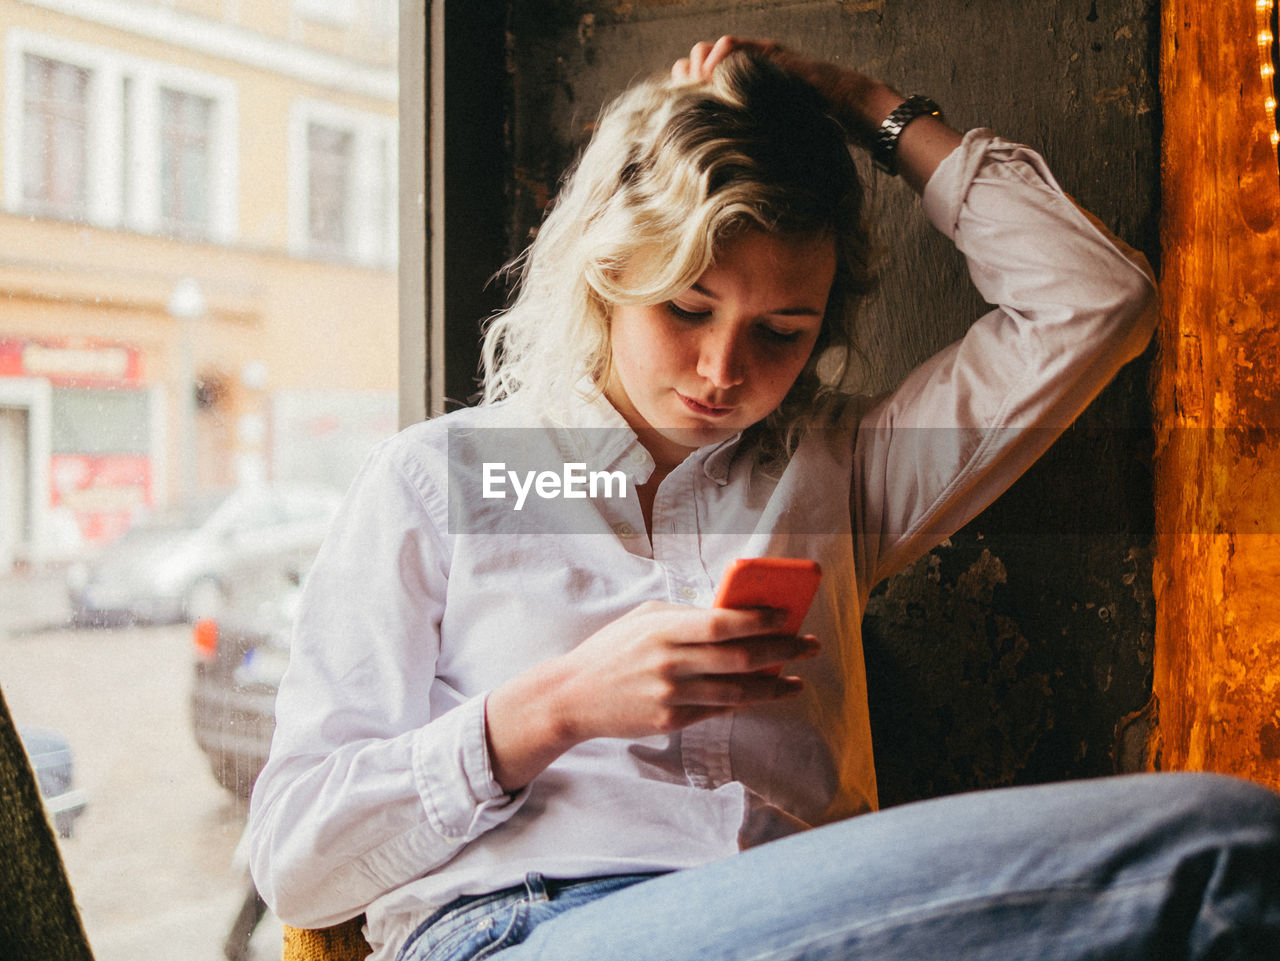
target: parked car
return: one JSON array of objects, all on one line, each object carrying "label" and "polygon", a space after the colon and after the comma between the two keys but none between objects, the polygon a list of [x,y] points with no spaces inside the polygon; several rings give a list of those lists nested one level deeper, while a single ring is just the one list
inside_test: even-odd
[{"label": "parked car", "polygon": [[69,742],[61,733],[48,729],[24,726],[19,728],[19,735],[30,760],[45,806],[60,837],[72,838],[75,822],[87,807],[86,793],[74,787],[74,764]]},{"label": "parked car", "polygon": [[216,616],[233,588],[233,578],[254,578],[258,571],[276,568],[312,553],[327,530],[341,497],[335,490],[307,485],[258,485],[240,488],[212,499],[202,499],[145,517],[90,559],[71,565],[66,576],[74,621],[81,624],[141,623],[170,623]]},{"label": "parked car", "polygon": [[293,563],[283,564],[252,579],[239,579],[219,617],[198,620],[193,626],[194,674],[191,701],[193,729],[198,744],[209,760],[213,774],[222,786],[240,797],[248,798],[253,784],[266,761],[275,724],[274,706],[278,685],[288,663],[291,636],[305,574],[315,552]]}]

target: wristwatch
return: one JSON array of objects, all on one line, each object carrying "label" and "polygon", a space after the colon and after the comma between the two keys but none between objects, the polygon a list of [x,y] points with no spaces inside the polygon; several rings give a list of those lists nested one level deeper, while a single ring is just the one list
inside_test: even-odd
[{"label": "wristwatch", "polygon": [[897,174],[897,151],[901,134],[905,127],[920,116],[929,115],[942,119],[942,111],[938,104],[928,97],[919,94],[910,96],[895,108],[881,124],[877,130],[871,151],[871,157],[876,167],[892,176]]}]

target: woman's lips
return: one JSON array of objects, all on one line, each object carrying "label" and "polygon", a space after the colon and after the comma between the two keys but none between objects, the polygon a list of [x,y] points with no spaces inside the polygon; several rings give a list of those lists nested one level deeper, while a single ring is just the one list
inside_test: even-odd
[{"label": "woman's lips", "polygon": [[687,408],[696,414],[707,417],[719,418],[727,415],[733,411],[734,407],[707,405],[692,398],[677,392],[679,397]]}]

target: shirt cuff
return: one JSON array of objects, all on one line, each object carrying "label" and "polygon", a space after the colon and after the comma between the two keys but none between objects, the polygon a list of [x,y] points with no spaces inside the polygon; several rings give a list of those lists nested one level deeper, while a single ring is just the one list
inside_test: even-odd
[{"label": "shirt cuff", "polygon": [[487,693],[471,698],[419,730],[412,752],[413,775],[429,824],[440,836],[461,842],[469,841],[510,818],[527,798],[527,788],[515,794],[507,794],[493,777],[488,749],[485,716]]},{"label": "shirt cuff", "polygon": [[1018,159],[1028,161],[1051,188],[1058,189],[1040,156],[1029,148],[1000,138],[991,129],[975,128],[964,133],[961,144],[942,160],[927,183],[922,196],[922,203],[925,214],[938,230],[954,242],[956,238],[961,213],[972,185],[986,164]]}]

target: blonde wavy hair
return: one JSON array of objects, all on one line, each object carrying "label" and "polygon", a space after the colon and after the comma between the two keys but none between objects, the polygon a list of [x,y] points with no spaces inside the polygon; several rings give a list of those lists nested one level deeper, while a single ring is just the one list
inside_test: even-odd
[{"label": "blonde wavy hair", "polygon": [[854,349],[854,306],[870,290],[869,241],[862,217],[862,189],[842,130],[813,89],[763,58],[739,50],[723,61],[706,84],[655,78],[633,86],[603,111],[591,140],[567,178],[530,248],[507,269],[519,273],[518,293],[510,307],[487,321],[483,342],[484,404],[529,391],[552,412],[588,377],[600,393],[610,368],[610,315],[613,305],[661,303],[687,290],[713,262],[718,244],[738,230],[752,227],[784,235],[833,237],[838,262],[820,336],[807,364],[780,407],[761,424],[765,447],[789,450],[842,377],[849,352]]}]

